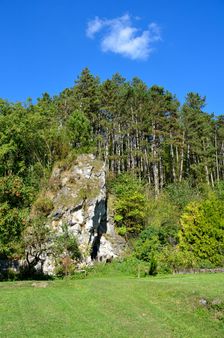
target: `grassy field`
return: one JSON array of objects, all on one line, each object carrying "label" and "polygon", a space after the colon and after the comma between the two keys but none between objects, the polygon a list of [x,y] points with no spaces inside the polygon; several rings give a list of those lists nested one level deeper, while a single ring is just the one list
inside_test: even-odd
[{"label": "grassy field", "polygon": [[193,337],[197,338],[204,337],[224,337],[224,274],[201,274],[199,275],[186,275],[145,278],[138,279],[125,277],[103,278],[90,278],[82,280],[71,280],[40,282],[0,282],[0,338],[11,337],[97,337],[159,337]]}]

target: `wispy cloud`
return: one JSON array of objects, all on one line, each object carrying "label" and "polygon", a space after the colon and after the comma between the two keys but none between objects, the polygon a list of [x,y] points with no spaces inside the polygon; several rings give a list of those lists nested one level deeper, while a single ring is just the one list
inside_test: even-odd
[{"label": "wispy cloud", "polygon": [[152,23],[148,26],[146,30],[141,30],[137,28],[133,25],[132,18],[127,14],[120,17],[112,19],[100,19],[99,17],[95,17],[95,19],[88,22],[86,33],[87,37],[93,39],[97,33],[102,32],[101,46],[102,52],[111,52],[116,53],[129,58],[133,60],[146,60],[150,55],[153,49],[153,44],[157,41],[161,40],[160,28],[156,23]]}]

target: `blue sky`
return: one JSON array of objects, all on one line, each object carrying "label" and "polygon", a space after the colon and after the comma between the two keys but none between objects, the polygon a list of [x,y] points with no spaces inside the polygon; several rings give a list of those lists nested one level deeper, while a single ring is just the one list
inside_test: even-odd
[{"label": "blue sky", "polygon": [[206,109],[209,113],[224,114],[223,88],[224,74],[224,0],[103,0],[79,0],[0,0],[0,6],[1,17],[0,24],[0,97],[13,101],[25,101],[27,97],[38,98],[44,92],[48,92],[53,95],[58,93],[66,87],[71,87],[83,68],[88,66],[93,74],[98,75],[103,80],[118,72],[129,80],[134,76],[138,76],[149,85],[158,84],[175,93],[182,103],[187,92],[194,91],[208,98]]}]

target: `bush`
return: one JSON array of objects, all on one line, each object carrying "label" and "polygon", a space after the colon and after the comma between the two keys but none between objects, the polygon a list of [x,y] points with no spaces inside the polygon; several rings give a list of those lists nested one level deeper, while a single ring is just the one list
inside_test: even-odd
[{"label": "bush", "polygon": [[7,257],[11,257],[16,253],[21,234],[26,225],[27,221],[27,217],[28,211],[27,209],[11,208],[10,207],[7,202],[0,204],[0,254],[1,254]]},{"label": "bush", "polygon": [[15,207],[20,208],[25,206],[25,207],[29,206],[32,201],[32,200],[34,193],[33,189],[30,187],[25,185],[24,181],[21,177],[13,175],[8,175],[10,176],[1,177],[0,180],[0,203],[5,203],[9,204],[12,208]]},{"label": "bush", "polygon": [[147,262],[151,262],[152,253],[157,251],[161,248],[160,244],[157,230],[153,228],[148,228],[142,232],[139,237],[139,239],[135,242],[134,249],[134,253],[137,259]]},{"label": "bush", "polygon": [[52,201],[49,197],[41,195],[41,197],[40,195],[36,201],[35,200],[34,206],[34,210],[35,210],[37,214],[45,216],[49,215],[51,211],[52,211],[54,206]]},{"label": "bush", "polygon": [[[127,233],[127,228],[125,226],[121,226],[117,228],[117,231],[118,235],[123,236],[125,236]],[[115,218],[115,223],[116,221],[116,216]]]},{"label": "bush", "polygon": [[146,197],[143,190],[143,187],[135,177],[131,175],[126,173],[119,176],[111,183],[111,190],[115,197],[114,206],[115,214],[114,218],[115,224],[119,230],[121,228],[121,234],[127,235],[127,237],[135,236],[141,232],[145,226],[146,214],[147,214]]},{"label": "bush", "polygon": [[66,224],[61,227],[63,228],[62,229],[63,233],[55,237],[53,247],[51,248],[56,258],[56,263],[55,274],[58,276],[65,276],[73,274],[75,271],[77,263],[81,258],[81,253],[79,249],[77,241],[75,236],[70,233],[69,233],[67,224]]},{"label": "bush", "polygon": [[221,182],[217,182],[215,186],[215,189],[214,190],[217,197],[217,198],[222,200],[223,202],[224,198],[224,181],[219,181]]},{"label": "bush", "polygon": [[96,263],[92,266],[86,269],[87,271],[88,277],[99,277],[112,276],[110,277],[117,276],[123,276],[144,277],[146,271],[148,275],[148,268],[149,270],[148,263],[147,263],[140,261],[135,257],[131,256],[129,256],[122,259],[115,259],[110,263],[104,263],[100,262]]},{"label": "bush", "polygon": [[185,181],[180,182],[171,184],[166,187],[166,191],[168,194],[170,201],[175,205],[182,211],[185,207],[188,204],[193,200],[197,200],[200,198],[200,194],[198,190],[196,188],[192,188],[189,182],[185,180]]},{"label": "bush", "polygon": [[[26,261],[26,265],[24,265],[24,269],[23,274],[29,276],[31,276],[38,273],[43,274],[42,267],[42,258],[48,253],[49,247],[49,243],[51,240],[52,233],[48,226],[46,226],[47,221],[45,217],[41,216],[30,219],[29,224],[24,230],[22,234],[21,243],[21,250],[23,250],[24,260]],[[37,266],[41,267],[39,272],[37,269]]]},{"label": "bush", "polygon": [[149,271],[149,275],[155,276],[156,274],[157,276],[158,271],[157,273],[157,268],[158,266],[157,261],[155,257],[154,253],[151,254],[150,264]]},{"label": "bush", "polygon": [[148,227],[156,229],[158,233],[159,239],[162,245],[167,245],[168,243],[173,245],[177,243],[179,224],[180,210],[170,198],[169,194],[165,192],[160,194],[156,200],[154,198],[150,198],[148,202],[147,221]]},{"label": "bush", "polygon": [[76,262],[72,260],[69,256],[65,256],[63,257],[57,258],[55,262],[56,263],[55,266],[54,272],[57,277],[71,276],[72,275],[75,273],[76,266]]},{"label": "bush", "polygon": [[161,273],[167,273],[176,272],[187,269],[191,269],[197,267],[197,261],[195,257],[192,252],[184,252],[180,250],[178,246],[176,247],[171,246],[167,246],[163,248],[163,249],[158,255],[157,257],[158,261],[158,271]]},{"label": "bush", "polygon": [[223,266],[224,262],[224,213],[223,202],[219,200],[212,194],[210,198],[198,203],[190,203],[187,207],[181,218],[181,229],[179,233],[180,243],[179,242],[180,249],[184,252],[190,252],[201,261],[207,261],[216,266]]}]

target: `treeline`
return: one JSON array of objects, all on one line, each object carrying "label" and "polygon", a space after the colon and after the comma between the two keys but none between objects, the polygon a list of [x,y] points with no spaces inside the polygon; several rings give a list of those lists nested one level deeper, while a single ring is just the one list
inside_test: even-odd
[{"label": "treeline", "polygon": [[154,86],[150,88],[138,78],[127,82],[121,75],[116,74],[110,79],[102,82],[86,68],[82,72],[72,88],[66,89],[58,95],[52,97],[46,93],[34,104],[30,98],[24,103],[11,103],[0,98],[0,254],[8,256],[18,254],[18,242],[24,229],[28,223],[30,208],[42,184],[47,180],[55,161],[72,159],[73,154],[79,152],[92,152],[107,162],[108,171],[115,175],[127,172],[132,174],[139,180],[147,184],[157,197],[166,186],[172,183],[182,182],[187,179],[191,186],[196,186],[200,183],[206,183],[212,187],[218,182],[224,179],[224,116],[220,115],[216,117],[205,112],[206,103],[205,98],[196,93],[187,94],[185,103],[181,106],[176,97],[162,87]]},{"label": "treeline", "polygon": [[84,148],[88,151],[90,146],[95,146],[90,149],[107,162],[109,170],[115,173],[131,171],[154,187],[156,195],[167,183],[180,182],[184,179],[190,179],[192,183],[205,182],[213,186],[215,181],[224,180],[224,115],[216,116],[204,112],[206,104],[205,98],[196,93],[187,94],[185,103],[181,106],[176,97],[162,87],[156,86],[149,88],[140,79],[136,78],[129,82],[116,73],[112,78],[101,83],[98,77],[94,77],[86,67],[77,80],[74,87],[65,90],[57,96],[51,98],[46,92],[34,105],[30,99],[24,104],[11,104],[4,100],[0,101],[0,176],[5,176],[16,173],[20,174],[35,171],[34,166],[38,166],[50,168],[55,160],[66,157],[71,149]]},{"label": "treeline", "polygon": [[88,69],[84,69],[74,88],[61,94],[63,105],[71,112],[79,108],[88,118],[91,125],[93,137],[96,142],[96,148],[97,154],[107,161],[109,170],[116,173],[131,171],[154,187],[156,196],[160,190],[169,183],[180,182],[184,179],[190,180],[194,185],[200,182],[205,182],[214,187],[214,182],[224,178],[224,116],[216,117],[205,112],[204,108],[206,104],[205,97],[201,97],[196,93],[187,94],[186,101],[181,107],[175,95],[158,86],[147,87],[140,79],[135,78],[130,82],[125,81],[119,74],[115,74],[111,80],[107,80],[102,83],[89,73]]}]

